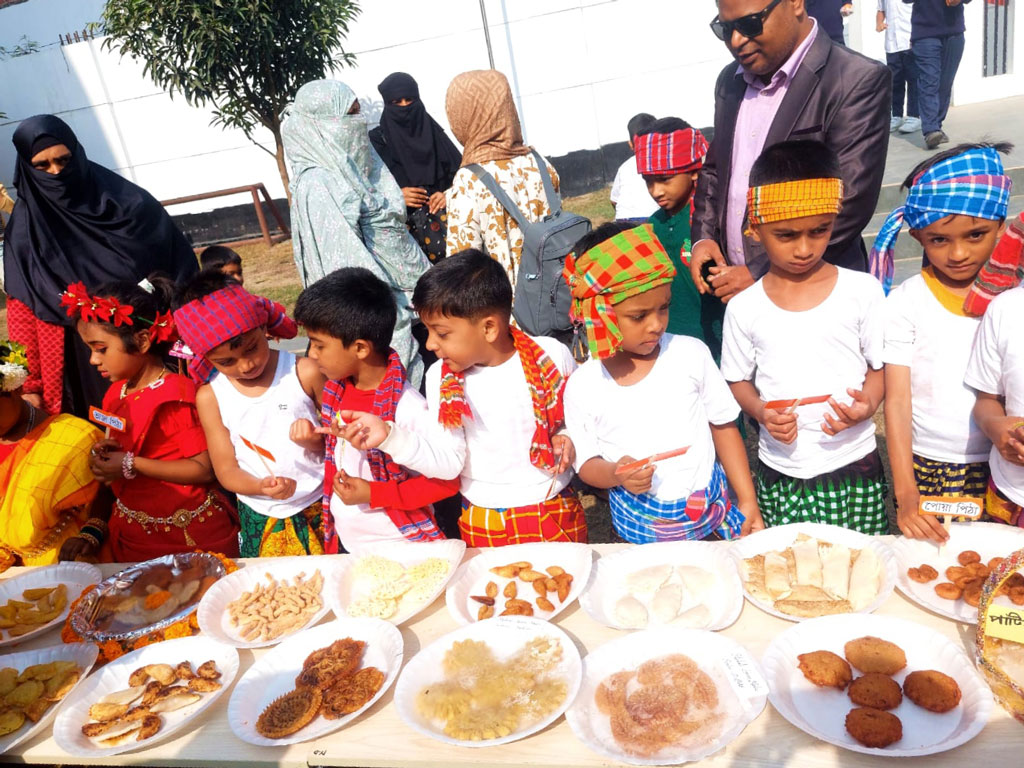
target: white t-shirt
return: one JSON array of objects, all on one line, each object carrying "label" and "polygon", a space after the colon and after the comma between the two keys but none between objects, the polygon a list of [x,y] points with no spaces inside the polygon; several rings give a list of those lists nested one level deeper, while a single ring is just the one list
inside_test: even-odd
[{"label": "white t-shirt", "polygon": [[267,450],[274,456],[275,461],[269,465],[276,475],[296,480],[296,493],[285,501],[263,496],[238,496],[241,501],[260,514],[274,518],[283,519],[303,510],[322,497],[324,476],[323,455],[306,450],[289,439],[289,430],[294,420],[307,419],[319,425],[319,413],[315,403],[304,390],[297,374],[295,355],[280,349],[273,381],[263,394],[253,397],[245,396],[222,374],[216,374],[210,384],[217,401],[223,425],[228,429],[239,467],[257,478],[267,477],[267,471],[257,454],[242,442],[242,437]]},{"label": "white t-shirt", "polygon": [[885,13],[887,27],[885,31],[885,53],[894,53],[902,51],[909,51],[911,47],[911,18],[914,5],[903,0],[878,0],[878,10]]},{"label": "white t-shirt", "polygon": [[988,456],[991,444],[971,418],[976,395],[963,381],[980,319],[956,314],[945,308],[929,287],[924,275],[918,274],[894,288],[886,300],[883,361],[887,364],[910,367],[911,378],[912,420],[912,449],[915,454],[937,461],[956,463],[981,462]]},{"label": "white t-shirt", "polygon": [[[334,494],[331,501],[331,510],[339,537],[349,551],[355,551],[369,544],[405,540],[384,510],[371,508],[369,504],[346,505],[338,495]],[[406,382],[396,408],[394,423],[399,427],[429,439],[431,435],[430,416],[426,400],[416,389]],[[370,482],[374,480],[367,454],[338,439],[335,451],[335,465],[351,476],[361,478]],[[436,477],[454,478],[459,470],[428,452],[422,452],[409,459],[410,464],[403,463],[403,467],[415,474]],[[385,444],[380,447],[386,451]]]},{"label": "white t-shirt", "polygon": [[[1005,399],[1005,410],[1008,416],[1024,417],[1024,286],[1019,286],[1000,295],[990,304],[982,319],[967,369],[964,383],[978,391],[1001,396]],[[989,458],[992,479],[997,488],[1016,504],[1024,505],[1024,467],[1007,462],[993,445]]]},{"label": "white t-shirt", "polygon": [[659,209],[649,193],[644,179],[637,171],[635,156],[630,155],[620,166],[615,176],[610,193],[610,201],[615,204],[615,219],[630,219],[647,218]]},{"label": "white t-shirt", "polygon": [[700,341],[691,337],[666,334],[661,338],[659,356],[649,373],[637,383],[627,386],[617,384],[599,359],[590,359],[569,378],[565,393],[566,426],[575,446],[577,471],[588,460],[597,456],[614,463],[627,454],[639,460],[655,453],[690,446],[687,454],[657,463],[650,493],[667,502],[686,497],[695,491],[704,489],[710,480],[715,458],[715,450],[709,424],[726,424],[737,419],[739,408],[707,347]]},{"label": "white t-shirt", "polygon": [[[763,279],[734,297],[727,305],[723,332],[722,371],[728,382],[751,380],[763,400],[769,401],[831,394],[840,403],[852,403],[847,388],[862,389],[869,366],[874,369],[882,368],[884,296],[880,283],[873,276],[839,267],[835,287],[826,299],[810,310],[795,312],[781,309],[764,292]],[[759,460],[788,476],[805,479],[831,472],[866,456],[876,448],[874,420],[868,419],[832,437],[822,431],[824,413],[833,413],[828,403],[798,407],[797,438],[787,446],[773,438],[764,427],[760,431]]]}]

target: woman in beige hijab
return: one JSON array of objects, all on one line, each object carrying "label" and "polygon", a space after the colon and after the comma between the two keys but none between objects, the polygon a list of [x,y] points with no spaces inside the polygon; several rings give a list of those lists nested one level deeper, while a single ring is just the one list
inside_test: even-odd
[{"label": "woman in beige hijab", "polygon": [[[540,221],[551,212],[544,193],[542,177],[530,147],[523,144],[521,126],[507,78],[496,70],[477,70],[463,73],[454,78],[447,91],[446,110],[451,131],[464,148],[461,166],[447,192],[447,253],[452,254],[467,248],[479,248],[501,263],[515,287],[523,241],[522,232],[512,216],[506,211],[466,165],[478,164],[493,177],[530,221]],[[555,190],[559,190],[559,180],[554,168],[545,160]]]}]

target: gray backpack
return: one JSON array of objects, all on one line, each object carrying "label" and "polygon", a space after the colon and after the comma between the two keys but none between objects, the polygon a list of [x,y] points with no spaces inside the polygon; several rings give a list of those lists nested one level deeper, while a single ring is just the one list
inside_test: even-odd
[{"label": "gray backpack", "polygon": [[579,239],[591,231],[591,223],[586,217],[562,211],[560,196],[555,191],[545,162],[536,150],[531,150],[541,174],[548,205],[553,213],[539,222],[530,222],[490,174],[477,164],[465,166],[476,175],[502,206],[515,220],[523,233],[524,240],[514,297],[513,314],[518,325],[529,335],[552,335],[570,330],[573,326],[569,318],[571,295],[562,274],[565,258]]}]

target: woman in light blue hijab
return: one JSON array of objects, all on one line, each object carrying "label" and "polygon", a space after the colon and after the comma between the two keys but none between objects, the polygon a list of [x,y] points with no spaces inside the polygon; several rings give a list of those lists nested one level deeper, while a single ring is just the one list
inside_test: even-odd
[{"label": "woman in light blue hijab", "polygon": [[290,169],[291,209],[294,258],[304,287],[341,267],[366,267],[392,287],[398,306],[398,318],[391,343],[406,366],[409,380],[418,387],[424,370],[410,329],[416,318],[409,302],[417,280],[430,263],[406,228],[406,206],[400,187],[370,144],[366,120],[359,113],[359,104],[352,90],[337,80],[316,80],[303,85],[283,114],[282,133],[286,161]]}]

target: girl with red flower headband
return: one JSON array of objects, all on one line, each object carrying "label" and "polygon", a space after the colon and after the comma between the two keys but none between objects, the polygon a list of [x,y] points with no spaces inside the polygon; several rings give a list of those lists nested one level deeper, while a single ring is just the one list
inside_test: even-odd
[{"label": "girl with red flower headband", "polygon": [[198,549],[238,556],[238,527],[236,513],[217,487],[204,433],[195,410],[195,385],[189,377],[174,372],[169,353],[177,335],[170,310],[175,288],[171,281],[154,275],[138,284],[123,282],[106,284],[91,296],[81,283],[70,285],[61,298],[61,304],[77,324],[77,331],[91,351],[90,363],[113,382],[103,399],[102,409],[120,421],[123,430],[109,429],[109,437],[96,443],[89,462],[94,477],[110,486],[116,499],[105,525],[94,525],[76,541],[79,555],[96,555],[106,537],[114,561],[131,562]]}]

